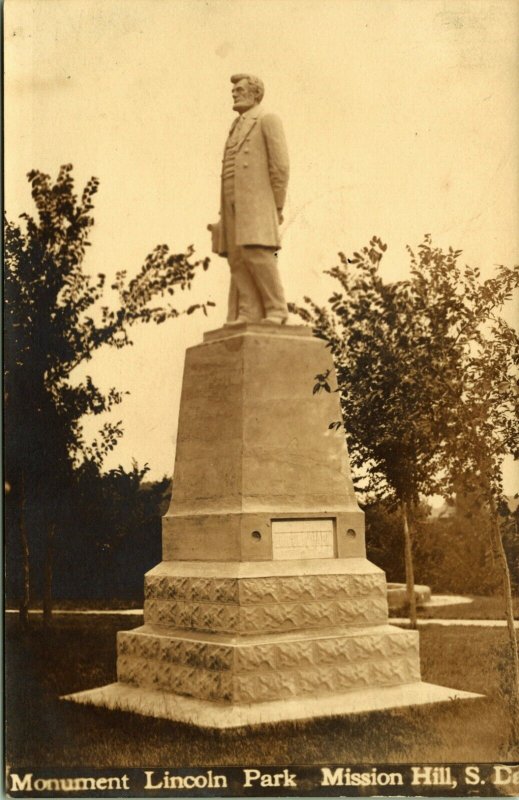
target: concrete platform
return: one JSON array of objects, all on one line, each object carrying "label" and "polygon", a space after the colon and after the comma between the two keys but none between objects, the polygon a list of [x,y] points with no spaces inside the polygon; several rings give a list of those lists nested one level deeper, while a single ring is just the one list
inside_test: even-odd
[{"label": "concrete platform", "polygon": [[81,704],[92,705],[190,724],[205,728],[229,729],[253,725],[328,717],[336,717],[411,706],[426,705],[455,700],[478,699],[484,695],[449,688],[422,682],[364,689],[338,694],[240,705],[210,702],[159,691],[117,683],[65,696],[60,699]]},{"label": "concrete platform", "polygon": [[471,604],[475,601],[470,597],[458,595],[447,595],[433,594],[430,600],[425,604],[425,608],[435,607],[439,607],[455,605]]},{"label": "concrete platform", "polygon": [[[387,594],[388,604],[390,609],[397,609],[407,603],[407,588],[405,583],[387,582]],[[417,606],[422,607],[428,605],[431,599],[432,595],[430,587],[426,585],[415,584],[414,589],[415,598]]]}]

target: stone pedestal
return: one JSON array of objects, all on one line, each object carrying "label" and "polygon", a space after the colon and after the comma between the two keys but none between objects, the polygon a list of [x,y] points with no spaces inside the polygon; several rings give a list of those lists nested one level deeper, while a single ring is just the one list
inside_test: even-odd
[{"label": "stone pedestal", "polygon": [[222,329],[205,334],[203,344],[187,350],[181,400],[172,502],[163,522],[163,561],[145,576],[144,626],[118,634],[117,683],[73,695],[69,699],[213,727],[230,727],[278,720],[344,714],[476,695],[421,683],[417,633],[388,625],[385,574],[365,558],[364,519],[354,495],[343,431],[331,431],[328,424],[341,418],[338,393],[312,393],[316,375],[332,367],[329,350],[304,327],[255,324]]}]

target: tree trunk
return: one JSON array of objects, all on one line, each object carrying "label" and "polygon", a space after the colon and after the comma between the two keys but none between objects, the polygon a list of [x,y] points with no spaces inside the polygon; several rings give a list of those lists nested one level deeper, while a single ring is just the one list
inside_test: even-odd
[{"label": "tree trunk", "polygon": [[410,622],[411,627],[417,629],[417,620],[416,603],[412,546],[412,539],[409,521],[409,516],[408,505],[406,501],[401,501],[400,505],[401,507],[403,523],[404,541],[405,566],[407,597]]},{"label": "tree trunk", "polygon": [[511,699],[512,735],[514,743],[519,743],[519,656],[514,617],[513,600],[510,571],[501,533],[497,508],[493,497],[491,497],[490,502],[492,541],[502,575],[503,595],[505,602],[505,613],[509,638],[512,674],[512,689],[513,695]]},{"label": "tree trunk", "polygon": [[48,525],[47,532],[46,550],[45,554],[43,596],[43,619],[44,625],[50,625],[52,622],[53,600],[52,589],[53,569],[54,547],[54,540],[56,528],[56,524],[52,522]]},{"label": "tree trunk", "polygon": [[19,620],[22,628],[27,629],[29,625],[30,587],[30,557],[29,546],[25,515],[25,486],[22,478],[21,484],[19,518],[19,526],[21,543],[22,565],[22,595],[20,600],[19,613]]}]

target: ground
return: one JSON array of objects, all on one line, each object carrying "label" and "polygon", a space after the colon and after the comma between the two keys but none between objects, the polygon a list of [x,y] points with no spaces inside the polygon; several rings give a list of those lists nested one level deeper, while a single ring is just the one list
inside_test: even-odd
[{"label": "ground", "polygon": [[32,619],[29,633],[22,632],[15,617],[9,617],[6,628],[6,744],[7,762],[15,769],[62,766],[125,767],[261,764],[348,764],[378,762],[490,762],[515,760],[519,755],[507,746],[507,634],[505,629],[472,628],[432,626],[421,630],[422,676],[426,681],[485,694],[483,699],[350,717],[271,726],[232,732],[201,731],[191,726],[61,702],[58,696],[115,681],[115,631],[139,625],[135,618],[122,616],[98,617],[59,617],[51,629],[45,631],[40,617]]}]

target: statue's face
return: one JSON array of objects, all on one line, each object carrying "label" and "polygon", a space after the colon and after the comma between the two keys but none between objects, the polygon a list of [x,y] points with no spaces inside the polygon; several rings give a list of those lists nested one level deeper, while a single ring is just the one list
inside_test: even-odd
[{"label": "statue's face", "polygon": [[232,89],[233,105],[233,110],[238,111],[240,114],[253,107],[257,103],[256,96],[249,84],[247,79],[243,78],[238,82],[234,84]]}]

